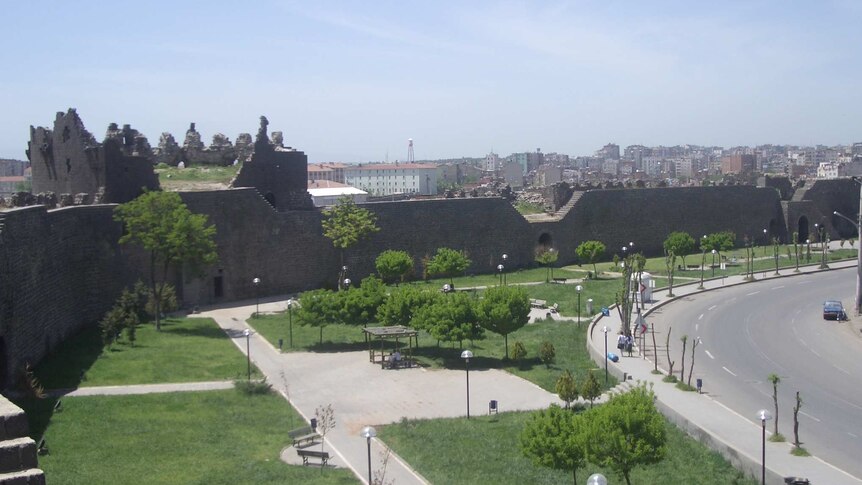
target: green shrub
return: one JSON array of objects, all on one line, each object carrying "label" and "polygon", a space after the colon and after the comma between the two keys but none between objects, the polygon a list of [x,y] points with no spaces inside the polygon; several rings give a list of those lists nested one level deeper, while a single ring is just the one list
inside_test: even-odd
[{"label": "green shrub", "polygon": [[526,348],[522,342],[517,341],[512,344],[512,358],[517,361],[519,361],[523,359],[527,356],[527,352]]},{"label": "green shrub", "polygon": [[555,349],[552,343],[548,341],[544,341],[540,344],[539,351],[539,357],[542,363],[544,363],[547,368],[554,362],[555,358]]},{"label": "green shrub", "polygon": [[272,392],[272,385],[268,383],[265,378],[261,380],[246,380],[238,379],[234,381],[235,390],[247,395],[264,395]]}]

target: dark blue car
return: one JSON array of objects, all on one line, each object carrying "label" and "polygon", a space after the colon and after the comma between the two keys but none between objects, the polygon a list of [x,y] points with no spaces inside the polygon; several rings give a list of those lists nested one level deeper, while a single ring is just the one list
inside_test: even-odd
[{"label": "dark blue car", "polygon": [[828,300],[823,303],[823,318],[826,320],[846,320],[846,314],[843,305],[840,301]]}]

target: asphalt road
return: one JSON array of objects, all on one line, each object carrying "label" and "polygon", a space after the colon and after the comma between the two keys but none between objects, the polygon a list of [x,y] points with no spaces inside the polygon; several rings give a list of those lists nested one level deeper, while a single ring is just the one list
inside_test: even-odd
[{"label": "asphalt road", "polygon": [[[668,325],[671,329],[670,356],[676,362],[674,372],[678,377],[682,348],[680,337],[685,334],[690,337],[685,357],[686,379],[691,361],[691,341],[698,336],[703,341],[696,349],[692,386],[697,378],[703,378],[704,391],[731,409],[755,422],[758,409],[765,408],[774,414],[772,387],[766,377],[771,373],[778,373],[779,430],[791,443],[793,439],[793,409],[797,390],[803,402],[799,415],[799,433],[802,446],[818,457],[858,477],[862,477],[862,374],[862,337],[847,323],[822,320],[822,301],[839,298],[852,313],[855,290],[855,268],[746,284],[687,297],[657,310],[648,321],[654,323],[660,347],[665,343]],[[659,348],[659,365],[667,369],[665,352]],[[766,430],[773,431],[774,421],[768,421]]]}]

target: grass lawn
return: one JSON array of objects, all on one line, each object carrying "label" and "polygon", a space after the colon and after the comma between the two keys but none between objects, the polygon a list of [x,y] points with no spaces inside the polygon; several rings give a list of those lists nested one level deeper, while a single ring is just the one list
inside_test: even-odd
[{"label": "grass lawn", "polygon": [[274,395],[247,396],[235,390],[124,396],[107,396],[64,398],[62,411],[55,414],[45,436],[50,453],[39,458],[39,463],[51,483],[74,484],[232,484],[287,483],[354,484],[358,481],[349,471],[287,465],[279,460],[279,452],[290,443],[286,431],[305,425],[304,421],[281,397]]},{"label": "grass lawn", "polygon": [[[378,428],[379,437],[421,474],[433,483],[510,484],[549,484],[572,483],[572,473],[535,466],[520,451],[518,437],[530,413],[512,412],[490,417],[443,419],[420,421],[407,421]],[[632,482],[640,484],[697,484],[701,485],[756,484],[755,480],[747,479],[717,453],[708,450],[668,422],[668,451],[665,460],[657,465],[637,468],[632,474]],[[578,483],[585,483],[590,474],[600,472],[607,476],[610,483],[622,483],[622,479],[609,470],[588,465],[578,472]]]},{"label": "grass lawn", "polygon": [[161,187],[166,190],[182,190],[190,188],[190,184],[202,183],[209,184],[222,184],[226,186],[236,174],[241,165],[223,167],[219,166],[195,166],[183,168],[173,167],[166,167],[156,168],[155,171],[159,179]]},{"label": "grass lawn", "polygon": [[81,386],[94,386],[227,380],[246,376],[246,358],[212,319],[203,318],[169,318],[162,323],[162,332],[156,332],[154,324],[143,324],[138,327],[136,344],[132,347],[125,338],[110,348],[104,347],[99,330],[95,328],[88,329],[64,343],[35,369],[35,374],[46,389],[74,388]]}]

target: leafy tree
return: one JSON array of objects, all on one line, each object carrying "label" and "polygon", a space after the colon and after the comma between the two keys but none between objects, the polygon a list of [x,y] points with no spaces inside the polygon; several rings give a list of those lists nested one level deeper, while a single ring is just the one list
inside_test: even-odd
[{"label": "leafy tree", "polygon": [[414,264],[412,257],[406,251],[390,250],[386,250],[379,254],[375,261],[375,266],[377,271],[382,279],[387,282],[403,282],[405,277],[413,270]]},{"label": "leafy tree", "polygon": [[593,240],[582,242],[576,249],[576,253],[579,259],[593,265],[595,278],[598,278],[598,273],[596,268],[596,264],[604,254],[606,250],[605,246],[602,242]]},{"label": "leafy tree", "polygon": [[305,292],[300,296],[299,302],[299,308],[295,314],[297,321],[302,325],[314,327],[318,327],[320,332],[319,343],[322,344],[322,336],[324,327],[339,320],[342,307],[341,298],[341,292],[335,292],[323,289],[318,289]]},{"label": "leafy tree", "polygon": [[[157,330],[161,330],[161,305],[163,301],[165,286],[157,283],[167,281],[168,271],[174,263],[192,268],[214,264],[218,259],[214,237],[216,232],[215,226],[207,224],[207,216],[198,214],[193,214],[182,201],[179,195],[173,192],[146,192],[136,199],[116,207],[114,215],[115,220],[124,224],[125,228],[124,235],[118,240],[121,244],[136,243],[149,253],[150,288],[155,302],[154,312]],[[161,278],[157,273],[157,266],[161,267]]]},{"label": "leafy tree", "polygon": [[540,343],[539,352],[539,357],[541,362],[545,364],[546,368],[549,368],[551,364],[555,361],[556,354],[554,345],[549,341],[544,341]]},{"label": "leafy tree", "polygon": [[723,232],[718,232],[707,235],[707,244],[710,251],[713,249],[716,250],[720,259],[722,251],[728,251],[734,248],[735,234],[729,231],[721,231]]},{"label": "leafy tree", "polygon": [[523,453],[536,465],[555,469],[572,471],[574,483],[577,484],[577,470],[586,464],[586,448],[582,431],[585,427],[584,418],[566,411],[554,403],[546,410],[542,410],[535,413],[527,420],[520,436],[520,445]]},{"label": "leafy tree", "polygon": [[[376,216],[368,210],[357,206],[351,197],[340,197],[337,204],[323,211],[323,218],[322,223],[323,235],[331,240],[334,247],[338,249],[341,263],[340,267],[344,266],[344,251],[361,240],[380,230],[376,223]],[[338,287],[340,288],[342,283],[339,278]]]},{"label": "leafy tree", "polygon": [[594,400],[601,396],[602,390],[598,381],[592,371],[588,371],[580,388],[580,395],[590,402],[590,407],[592,408]]},{"label": "leafy tree", "polygon": [[560,398],[560,399],[564,401],[566,409],[570,408],[571,403],[578,399],[578,391],[576,382],[570,371],[566,369],[557,380],[555,386],[555,391]]},{"label": "leafy tree", "polygon": [[535,261],[545,266],[546,268],[546,282],[550,282],[551,272],[551,265],[557,261],[559,256],[559,252],[552,248],[546,249],[543,247],[536,251]]},{"label": "leafy tree", "polygon": [[696,244],[694,239],[687,232],[675,231],[668,235],[663,244],[665,252],[672,252],[681,258],[682,260],[683,267],[686,267],[685,256],[693,252]]},{"label": "leafy tree", "polygon": [[492,332],[504,336],[505,348],[505,357],[508,361],[508,334],[518,330],[528,323],[529,319],[530,303],[526,292],[520,288],[511,286],[489,288],[485,293],[484,298],[477,304],[477,315],[480,326]]},{"label": "leafy tree", "polygon": [[469,267],[472,262],[467,256],[465,252],[447,248],[438,248],[435,256],[430,259],[427,268],[427,272],[432,276],[449,276],[450,282],[454,287],[453,278],[454,275],[461,274]]},{"label": "leafy tree", "polygon": [[460,347],[464,339],[474,340],[483,338],[484,329],[478,327],[474,301],[465,293],[455,293],[448,295],[437,293],[432,303],[421,306],[416,309],[412,324],[413,328],[420,328],[426,330],[439,341],[458,342]]},{"label": "leafy tree", "polygon": [[625,393],[612,396],[605,405],[592,409],[584,415],[585,431],[585,442],[588,460],[600,466],[610,468],[623,477],[628,485],[631,485],[630,474],[635,467],[654,464],[663,460],[667,452],[665,423],[663,418],[654,406],[654,393],[642,385]]},{"label": "leafy tree", "polygon": [[413,322],[414,316],[418,309],[426,305],[432,304],[440,295],[438,292],[426,289],[422,289],[412,286],[405,286],[393,290],[386,298],[383,304],[378,310],[378,321],[385,326],[399,325],[419,327],[418,322]]},{"label": "leafy tree", "polygon": [[378,322],[377,315],[378,309],[383,303],[386,297],[386,289],[382,281],[372,275],[364,279],[359,286],[351,288],[344,292],[341,297],[341,320],[345,323],[351,325],[361,325],[366,326],[370,323]]},{"label": "leafy tree", "polygon": [[665,262],[668,275],[668,296],[673,297],[673,285],[675,266],[676,258],[676,254],[672,251],[667,251],[665,255]]}]

